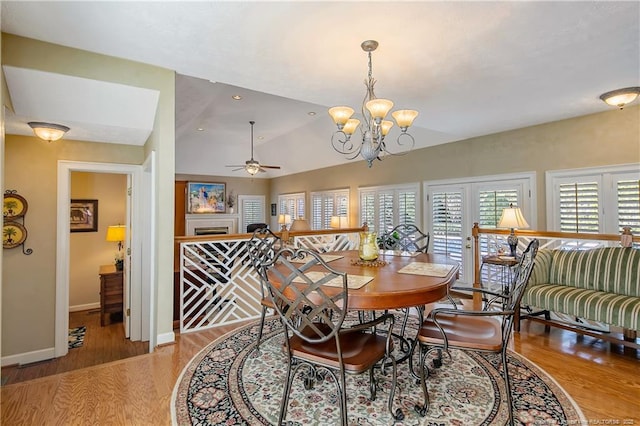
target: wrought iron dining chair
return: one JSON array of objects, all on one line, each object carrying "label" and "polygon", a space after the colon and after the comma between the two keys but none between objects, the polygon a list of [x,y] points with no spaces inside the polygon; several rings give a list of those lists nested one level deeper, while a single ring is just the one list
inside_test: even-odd
[{"label": "wrought iron dining chair", "polygon": [[[482,293],[490,293],[489,297],[503,300],[500,310],[488,309],[484,310],[469,310],[438,307],[432,310],[422,323],[418,336],[420,348],[420,379],[424,397],[424,406],[416,405],[415,409],[422,416],[426,415],[429,403],[427,384],[429,371],[426,365],[429,354],[436,350],[439,356],[453,348],[457,350],[500,353],[506,392],[506,400],[509,413],[509,424],[513,425],[513,407],[507,360],[507,346],[513,330],[514,315],[528,284],[539,245],[538,239],[533,239],[524,252],[515,273],[512,289],[508,294],[495,293],[482,289],[468,289]],[[438,368],[441,362],[440,358],[434,358],[434,367]]]},{"label": "wrought iron dining chair", "polygon": [[401,224],[394,227],[391,231],[387,232],[380,236],[379,241],[379,248],[383,250],[396,250],[412,252],[422,252],[427,253],[430,239],[430,235],[422,231],[414,224]]},{"label": "wrought iron dining chair", "polygon": [[[415,224],[401,224],[396,226],[390,231],[385,233],[379,237],[379,248],[383,250],[389,250],[409,252],[420,252],[427,253],[430,239],[430,235],[421,231]],[[409,309],[402,309],[404,316],[400,330],[401,335],[404,335],[410,314]],[[406,352],[412,349],[406,346]],[[452,301],[451,297],[447,297]]]},{"label": "wrought iron dining chair", "polygon": [[[247,243],[249,257],[253,266],[260,277],[259,270],[261,265],[274,259],[277,251],[282,247],[282,243],[281,239],[265,226],[264,227],[255,229],[251,238]],[[255,350],[258,354],[262,338],[265,320],[267,310],[271,309],[275,309],[273,302],[270,298],[266,296],[264,286],[261,279],[258,284],[260,289],[261,302],[261,315],[257,342]]]},{"label": "wrought iron dining chair", "polygon": [[376,381],[374,375],[374,366],[378,365],[383,373],[391,365],[392,383],[387,408],[396,421],[405,418],[400,407],[394,413],[393,405],[396,383],[396,363],[391,353],[392,349],[391,331],[394,319],[393,315],[387,314],[369,322],[344,326],[348,303],[348,281],[347,274],[331,268],[318,253],[305,249],[284,248],[274,258],[262,264],[260,274],[286,331],[285,347],[289,360],[278,424],[283,424],[286,414],[293,381],[301,368],[304,373],[304,387],[309,390],[323,374],[329,374],[335,383],[341,408],[341,425],[347,425],[347,405],[345,373],[354,374],[369,372],[371,401],[376,398]]}]

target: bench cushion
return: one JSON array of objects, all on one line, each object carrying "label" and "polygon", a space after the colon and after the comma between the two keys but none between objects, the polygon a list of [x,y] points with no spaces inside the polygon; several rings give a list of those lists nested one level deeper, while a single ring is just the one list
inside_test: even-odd
[{"label": "bench cushion", "polygon": [[635,330],[640,330],[640,297],[632,297],[613,293],[591,290],[556,284],[539,284],[529,287],[523,297],[523,305],[541,307],[547,310],[571,315]]}]

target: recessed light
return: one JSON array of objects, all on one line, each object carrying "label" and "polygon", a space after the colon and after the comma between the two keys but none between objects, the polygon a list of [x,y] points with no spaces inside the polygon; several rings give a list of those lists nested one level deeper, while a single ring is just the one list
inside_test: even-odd
[{"label": "recessed light", "polygon": [[242,96],[238,95],[234,95],[233,94],[232,99],[237,100],[241,100],[242,98]]},{"label": "recessed light", "polygon": [[258,136],[257,139],[262,140],[264,139],[264,136]]},{"label": "recessed light", "polygon": [[200,131],[204,131],[204,128],[200,127],[199,127],[195,130]]},{"label": "recessed light", "polygon": [[316,112],[312,111],[308,112],[308,115],[311,116],[315,116],[316,114]]}]

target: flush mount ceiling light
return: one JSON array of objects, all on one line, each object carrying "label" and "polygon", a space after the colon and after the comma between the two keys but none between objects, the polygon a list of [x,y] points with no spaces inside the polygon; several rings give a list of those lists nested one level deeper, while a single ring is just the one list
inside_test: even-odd
[{"label": "flush mount ceiling light", "polygon": [[619,89],[605,93],[600,96],[600,99],[609,105],[616,106],[621,109],[628,104],[632,102],[637,98],[640,93],[640,87],[629,87],[627,88]]},{"label": "flush mount ceiling light", "polygon": [[[339,129],[332,135],[332,146],[338,152],[345,155],[351,160],[360,155],[365,159],[371,168],[374,159],[381,160],[381,155],[385,153],[394,155],[405,154],[411,150],[415,144],[415,140],[407,131],[419,113],[414,110],[395,110],[392,115],[401,131],[396,142],[401,151],[397,152],[389,151],[385,143],[385,137],[395,123],[384,119],[393,106],[393,102],[389,100],[376,98],[374,91],[375,80],[372,76],[372,53],[378,46],[378,42],[374,40],[363,41],[360,48],[368,54],[368,77],[365,83],[367,90],[361,109],[364,124],[360,125],[360,121],[351,117],[354,113],[353,109],[347,106],[339,106],[330,108],[328,112]],[[359,126],[362,138],[356,143],[350,140],[352,135]]]},{"label": "flush mount ceiling light", "polygon": [[46,141],[50,142],[55,141],[63,137],[64,134],[70,130],[70,128],[66,126],[57,124],[41,122],[29,122],[28,124],[33,130],[35,135],[40,138]]}]

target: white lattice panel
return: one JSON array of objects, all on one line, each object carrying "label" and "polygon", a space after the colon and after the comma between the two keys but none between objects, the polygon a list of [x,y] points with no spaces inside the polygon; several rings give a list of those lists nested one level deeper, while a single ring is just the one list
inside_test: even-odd
[{"label": "white lattice panel", "polygon": [[304,248],[322,253],[328,252],[352,250],[357,249],[359,242],[359,238],[358,234],[352,233],[347,234],[335,234],[313,235],[298,236],[294,237],[294,243],[295,247]]},{"label": "white lattice panel", "polygon": [[216,240],[215,242],[181,243],[180,291],[180,332],[194,331],[241,321],[258,318],[261,311],[261,299],[260,282],[250,262],[246,246],[247,240]]}]

